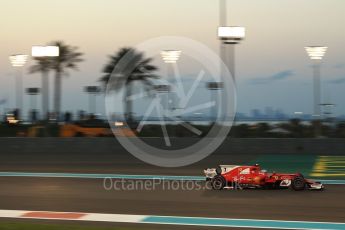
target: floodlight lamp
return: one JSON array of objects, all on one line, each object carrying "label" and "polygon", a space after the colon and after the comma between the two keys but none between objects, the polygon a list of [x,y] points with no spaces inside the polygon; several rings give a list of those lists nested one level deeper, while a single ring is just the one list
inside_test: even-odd
[{"label": "floodlight lamp", "polygon": [[23,54],[18,54],[14,55],[11,55],[9,58],[12,66],[15,67],[20,67],[24,66],[27,61],[28,56]]},{"label": "floodlight lamp", "polygon": [[322,59],[326,52],[328,47],[322,46],[307,46],[309,47],[305,47],[306,52],[307,52],[309,57],[311,58],[309,59],[316,60],[322,60]]},{"label": "floodlight lamp", "polygon": [[161,51],[161,56],[164,62],[167,63],[176,63],[178,60],[182,52],[183,51],[175,50],[163,50],[165,51]]},{"label": "floodlight lamp", "polygon": [[55,57],[59,56],[59,47],[57,46],[32,46],[32,56],[35,57]]},{"label": "floodlight lamp", "polygon": [[221,40],[230,41],[234,41],[232,42],[243,40],[245,37],[245,27],[235,26],[229,26],[227,27],[218,27],[218,36]]}]

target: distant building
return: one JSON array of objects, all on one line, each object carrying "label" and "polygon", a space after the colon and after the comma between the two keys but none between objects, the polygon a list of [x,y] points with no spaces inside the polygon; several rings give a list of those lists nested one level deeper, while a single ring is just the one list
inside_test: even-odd
[{"label": "distant building", "polygon": [[252,109],[251,111],[251,115],[254,120],[258,119],[262,119],[263,117],[259,109]]},{"label": "distant building", "polygon": [[265,110],[265,118],[268,119],[274,119],[274,111],[272,107],[266,107]]}]

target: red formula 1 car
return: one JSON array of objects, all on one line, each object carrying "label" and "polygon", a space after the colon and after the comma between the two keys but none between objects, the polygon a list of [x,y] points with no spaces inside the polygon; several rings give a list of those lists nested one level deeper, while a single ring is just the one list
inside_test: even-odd
[{"label": "red formula 1 car", "polygon": [[250,166],[225,165],[221,165],[216,168],[209,168],[204,170],[205,175],[207,181],[211,181],[211,185],[214,190],[220,190],[226,188],[232,189],[255,188],[275,189],[284,188],[291,188],[297,191],[308,189],[313,190],[321,190],[325,187],[319,182],[317,182],[307,179],[305,179],[302,174],[298,173],[293,174],[271,173],[261,169],[257,163],[256,165]]}]

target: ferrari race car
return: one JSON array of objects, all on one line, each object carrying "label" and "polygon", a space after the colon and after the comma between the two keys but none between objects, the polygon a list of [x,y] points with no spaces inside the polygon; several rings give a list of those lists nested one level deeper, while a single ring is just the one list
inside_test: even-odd
[{"label": "ferrari race car", "polygon": [[299,191],[307,189],[312,190],[321,190],[325,187],[319,182],[317,182],[307,179],[305,179],[302,174],[298,173],[292,174],[274,173],[269,173],[265,170],[262,170],[258,164],[251,166],[223,165],[221,165],[216,168],[210,168],[203,170],[206,177],[206,180],[211,182],[211,185],[214,190],[221,190],[225,188],[232,189],[257,188],[271,189],[290,188],[294,190]]}]

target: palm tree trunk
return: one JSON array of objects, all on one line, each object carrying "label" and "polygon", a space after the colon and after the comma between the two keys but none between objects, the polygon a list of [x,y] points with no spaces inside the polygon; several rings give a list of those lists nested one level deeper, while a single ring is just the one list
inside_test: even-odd
[{"label": "palm tree trunk", "polygon": [[132,99],[131,101],[130,97],[132,94],[132,88],[131,83],[127,83],[125,89],[125,94],[126,92],[125,99],[125,117],[128,123],[133,121],[132,106]]},{"label": "palm tree trunk", "polygon": [[49,82],[48,73],[49,72],[46,71],[42,72],[42,87],[41,91],[42,99],[42,119],[44,120],[48,120],[49,106]]},{"label": "palm tree trunk", "polygon": [[61,103],[61,97],[62,79],[61,72],[59,71],[57,71],[55,77],[55,83],[54,100],[54,111],[57,119],[59,120],[60,115]]}]

